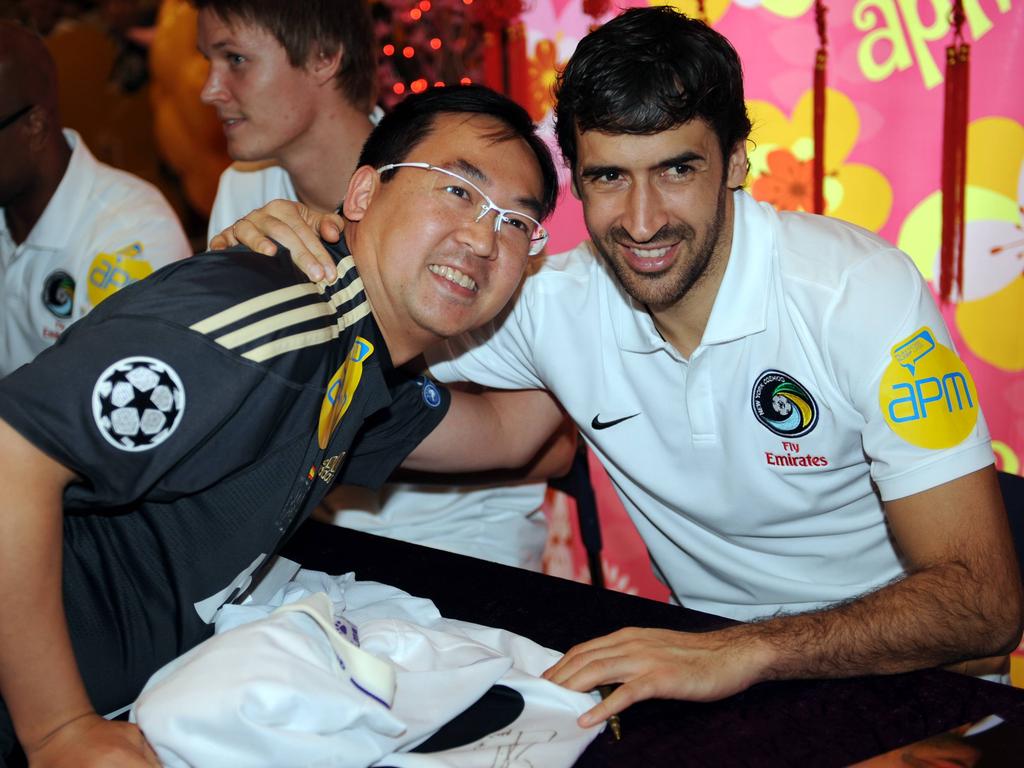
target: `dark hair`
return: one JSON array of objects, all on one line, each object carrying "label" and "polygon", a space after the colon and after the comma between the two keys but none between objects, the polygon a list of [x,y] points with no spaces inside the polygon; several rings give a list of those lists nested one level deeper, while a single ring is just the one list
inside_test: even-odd
[{"label": "dark hair", "polygon": [[[490,137],[496,142],[519,138],[525,141],[533,152],[541,169],[542,179],[541,220],[554,210],[558,192],[557,172],[548,147],[538,135],[529,114],[518,104],[491,89],[477,85],[453,85],[432,88],[417,94],[411,94],[396,105],[373,130],[362,149],[358,165],[369,165],[375,168],[403,161],[415,147],[431,134],[437,115],[447,113],[479,114],[492,117],[504,124],[506,128],[494,132]],[[387,172],[381,177],[384,182],[389,181],[392,172]]]},{"label": "dark hair", "polygon": [[583,38],[558,79],[555,90],[556,100],[555,119],[557,139],[566,162],[574,172],[577,158],[576,131],[598,130],[609,133],[650,134],[665,131],[698,117],[708,123],[717,136],[725,160],[739,141],[746,139],[752,129],[744,102],[741,62],[729,41],[702,22],[685,16],[669,6],[630,9]]},{"label": "dark hair", "polygon": [[209,9],[226,22],[238,21],[260,27],[272,34],[285,50],[292,67],[304,66],[321,51],[330,54],[342,49],[342,58],[337,77],[339,88],[354,106],[369,112],[376,102],[377,90],[376,42],[367,0],[191,0],[198,10]]}]

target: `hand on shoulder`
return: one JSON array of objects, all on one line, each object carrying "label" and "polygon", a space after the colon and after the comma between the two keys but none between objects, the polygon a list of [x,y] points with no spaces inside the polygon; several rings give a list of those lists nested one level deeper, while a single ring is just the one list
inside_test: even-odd
[{"label": "hand on shoulder", "polygon": [[279,199],[251,212],[211,239],[209,246],[210,250],[221,250],[241,244],[255,252],[270,256],[277,254],[277,244],[287,248],[295,265],[314,282],[323,279],[335,271],[334,261],[321,242],[321,238],[328,242],[338,242],[345,225],[344,218],[337,214],[316,211],[299,202]]}]

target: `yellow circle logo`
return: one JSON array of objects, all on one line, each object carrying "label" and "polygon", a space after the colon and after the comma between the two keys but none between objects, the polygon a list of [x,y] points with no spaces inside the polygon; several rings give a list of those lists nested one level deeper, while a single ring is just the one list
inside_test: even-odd
[{"label": "yellow circle logo", "polygon": [[144,278],[153,272],[152,264],[140,258],[143,248],[142,243],[136,242],[113,253],[98,253],[90,264],[87,283],[87,297],[90,304],[94,307],[121,288]]},{"label": "yellow circle logo", "polygon": [[923,327],[914,334],[895,345],[891,351],[892,359],[882,377],[879,390],[879,403],[887,423],[898,436],[911,444],[929,449],[943,449],[959,444],[969,435],[976,425],[978,416],[978,397],[974,383],[965,365],[951,349],[936,342],[931,328]]}]

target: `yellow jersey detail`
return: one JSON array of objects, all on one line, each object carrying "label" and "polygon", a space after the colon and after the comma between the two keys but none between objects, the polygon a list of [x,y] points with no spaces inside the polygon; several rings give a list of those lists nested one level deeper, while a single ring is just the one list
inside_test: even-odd
[{"label": "yellow jersey detail", "polygon": [[326,448],[333,433],[346,413],[361,380],[364,362],[372,355],[374,348],[370,342],[361,337],[357,337],[347,358],[332,377],[328,385],[327,391],[322,402],[318,427],[318,444],[321,449]]},{"label": "yellow jersey detail", "polygon": [[146,277],[154,271],[152,265],[140,257],[144,249],[142,242],[135,242],[112,253],[98,253],[90,264],[87,275],[87,298],[90,305],[94,307],[118,290]]}]

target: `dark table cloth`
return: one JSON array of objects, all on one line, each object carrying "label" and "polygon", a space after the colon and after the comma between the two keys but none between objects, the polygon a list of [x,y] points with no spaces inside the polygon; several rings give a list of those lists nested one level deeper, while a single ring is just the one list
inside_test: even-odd
[{"label": "dark table cloth", "polygon": [[[649,701],[633,706],[622,714],[622,741],[614,741],[608,728],[594,741],[576,765],[589,766],[843,766],[994,713],[1017,724],[1024,724],[1024,691],[938,670],[900,675],[856,678],[841,680],[765,683],[723,701],[703,704],[673,701]],[[719,617],[471,558],[309,521],[289,543],[283,554],[311,569],[337,574],[353,571],[359,579],[384,582],[433,600],[443,615],[511,630],[561,652],[574,644],[631,625],[691,631],[709,630],[731,623]]]}]

